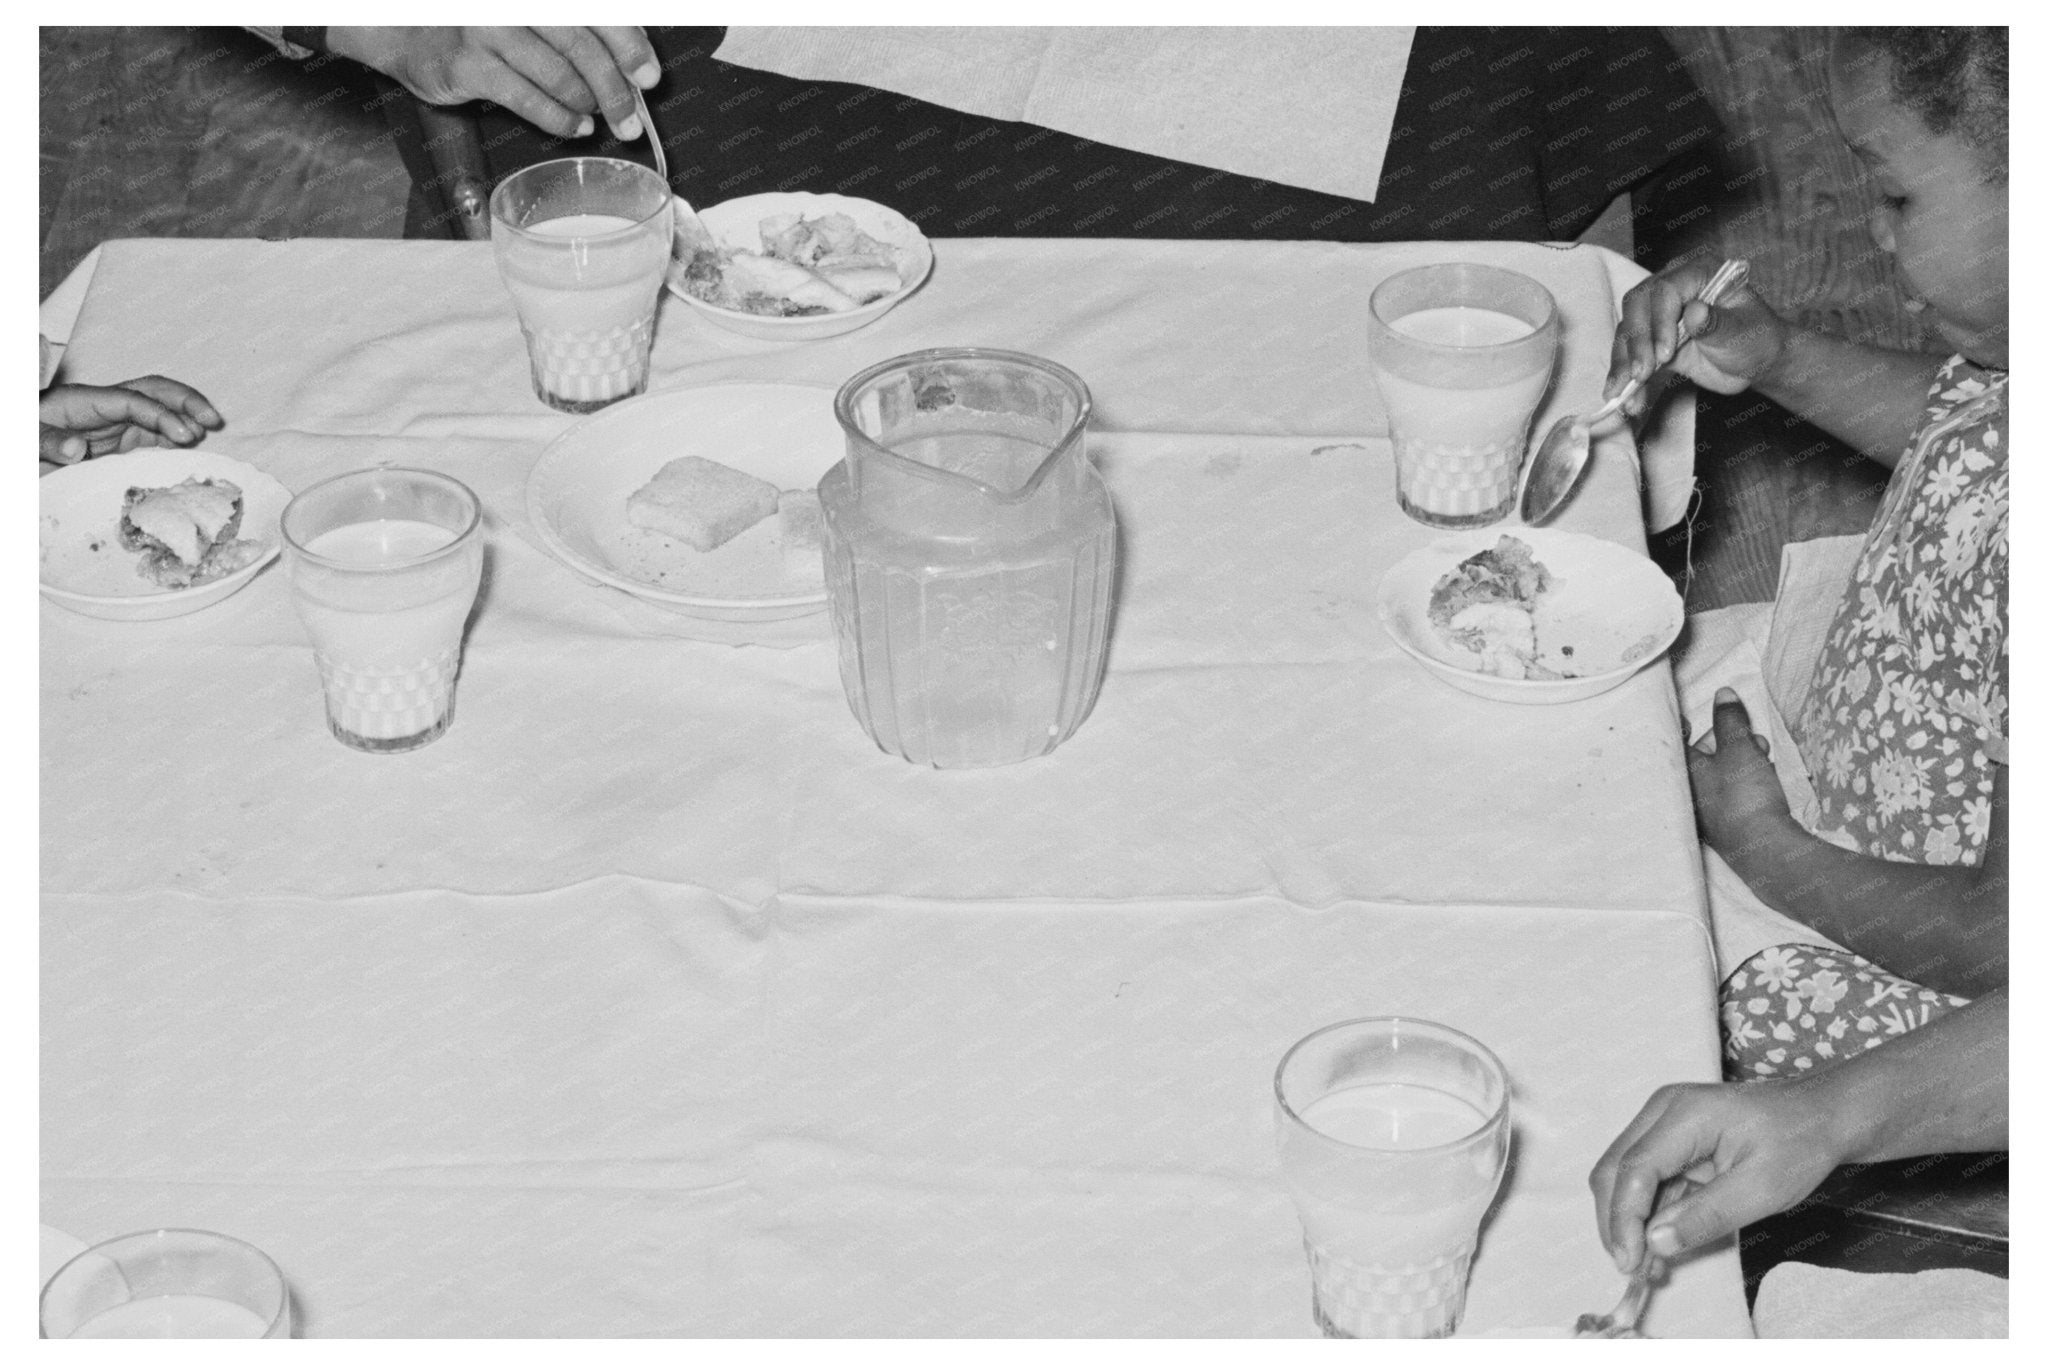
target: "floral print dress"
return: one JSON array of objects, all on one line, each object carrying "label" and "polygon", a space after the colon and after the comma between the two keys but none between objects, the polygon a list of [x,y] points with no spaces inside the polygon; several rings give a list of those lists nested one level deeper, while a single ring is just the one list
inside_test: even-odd
[{"label": "floral print dress", "polygon": [[[1938,370],[1923,418],[1893,478],[1823,647],[1795,732],[1820,801],[1816,835],[1866,856],[1934,865],[1978,865],[1988,842],[1996,767],[2007,762],[2008,650],[2008,375],[1975,367],[1957,355]],[[1764,950],[1733,971],[1721,991],[1726,1059],[1731,1079],[1795,1074],[1899,1035],[1967,1002],[1899,979],[1852,953],[1817,946],[1789,945]]]}]

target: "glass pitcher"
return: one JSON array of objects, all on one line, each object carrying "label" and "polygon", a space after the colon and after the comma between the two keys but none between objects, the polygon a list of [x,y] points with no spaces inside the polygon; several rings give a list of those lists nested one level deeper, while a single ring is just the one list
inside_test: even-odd
[{"label": "glass pitcher", "polygon": [[1059,365],[1024,354],[984,349],[938,349],[898,356],[857,374],[838,390],[834,411],[846,435],[847,455],[820,482],[829,602],[845,689],[855,717],[883,751],[939,769],[1012,764],[1050,752],[1078,728],[1095,701],[1105,667],[1115,568],[1115,518],[1107,487],[1085,453],[1085,432],[1093,401],[1081,379]]}]

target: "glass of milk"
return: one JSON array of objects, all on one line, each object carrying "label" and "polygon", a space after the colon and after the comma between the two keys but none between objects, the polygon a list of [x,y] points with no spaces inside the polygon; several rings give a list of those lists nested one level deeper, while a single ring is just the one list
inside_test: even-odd
[{"label": "glass of milk", "polygon": [[1346,1021],[1312,1032],[1287,1051],[1275,1074],[1279,1164],[1302,1221],[1312,1275],[1314,1319],[1327,1337],[1448,1337],[1458,1325],[1480,1226],[1500,1184],[1510,1141],[1508,1078],[1499,1060],[1479,1042],[1443,1025],[1410,1018],[1382,1017]]},{"label": "glass of milk", "polygon": [[413,750],[439,737],[450,723],[464,627],[479,588],[483,559],[480,504],[473,492],[454,478],[425,470],[385,467],[346,473],[312,486],[291,500],[281,518],[294,602],[312,641],[325,693],[329,728],[340,742],[367,753],[392,753]]},{"label": "glass of milk", "polygon": [[1517,272],[1481,264],[1449,263],[1405,270],[1383,281],[1370,295],[1369,364],[1385,407],[1396,458],[1397,497],[1404,512],[1427,525],[1456,528],[1481,526],[1500,520],[1512,507],[1531,420],[1550,383],[1562,326],[1553,296],[1541,284]]},{"label": "glass of milk", "polygon": [[290,1295],[283,1273],[263,1251],[234,1237],[192,1229],[162,1229],[125,1235],[96,1245],[65,1264],[44,1287],[39,1306],[42,1338],[289,1338],[292,1330]]},{"label": "glass of milk", "polygon": [[654,171],[627,160],[581,157],[543,162],[512,174],[497,187],[490,198],[492,240],[500,274],[514,302],[527,345],[536,395],[550,407],[585,414],[645,390],[657,302],[670,255],[673,230],[670,187]]}]

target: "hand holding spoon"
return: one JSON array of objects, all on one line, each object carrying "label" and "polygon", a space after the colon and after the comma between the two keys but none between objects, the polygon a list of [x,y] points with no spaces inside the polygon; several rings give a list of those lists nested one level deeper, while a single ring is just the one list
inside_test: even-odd
[{"label": "hand holding spoon", "polygon": [[[1518,501],[1521,517],[1526,524],[1537,525],[1552,516],[1578,481],[1591,454],[1591,428],[1619,411],[1647,379],[1648,375],[1632,378],[1616,395],[1590,414],[1562,416],[1552,425],[1537,451],[1523,466]],[[1733,259],[1723,263],[1696,297],[1710,307],[1746,279],[1750,265],[1745,259]],[[1678,331],[1678,345],[1682,347],[1692,336],[1681,321]]]}]

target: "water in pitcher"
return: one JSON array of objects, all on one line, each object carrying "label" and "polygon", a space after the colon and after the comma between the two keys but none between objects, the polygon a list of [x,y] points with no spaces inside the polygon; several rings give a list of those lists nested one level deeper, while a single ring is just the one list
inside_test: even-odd
[{"label": "water in pitcher", "polygon": [[1114,521],[1106,489],[1080,452],[1078,471],[1055,471],[1034,496],[1014,505],[1000,501],[1023,487],[1053,451],[1042,420],[952,407],[911,418],[890,432],[889,450],[909,460],[973,480],[994,491],[985,517],[962,517],[962,500],[976,497],[965,485],[930,486],[912,477],[893,480],[887,501],[853,495],[845,466],[830,471],[820,489],[828,521],[828,574],[840,582],[835,599],[850,615],[841,632],[842,670],[864,699],[870,732],[883,750],[942,769],[1015,763],[1050,751],[1078,726],[1092,702],[1101,669],[1114,567]]}]

